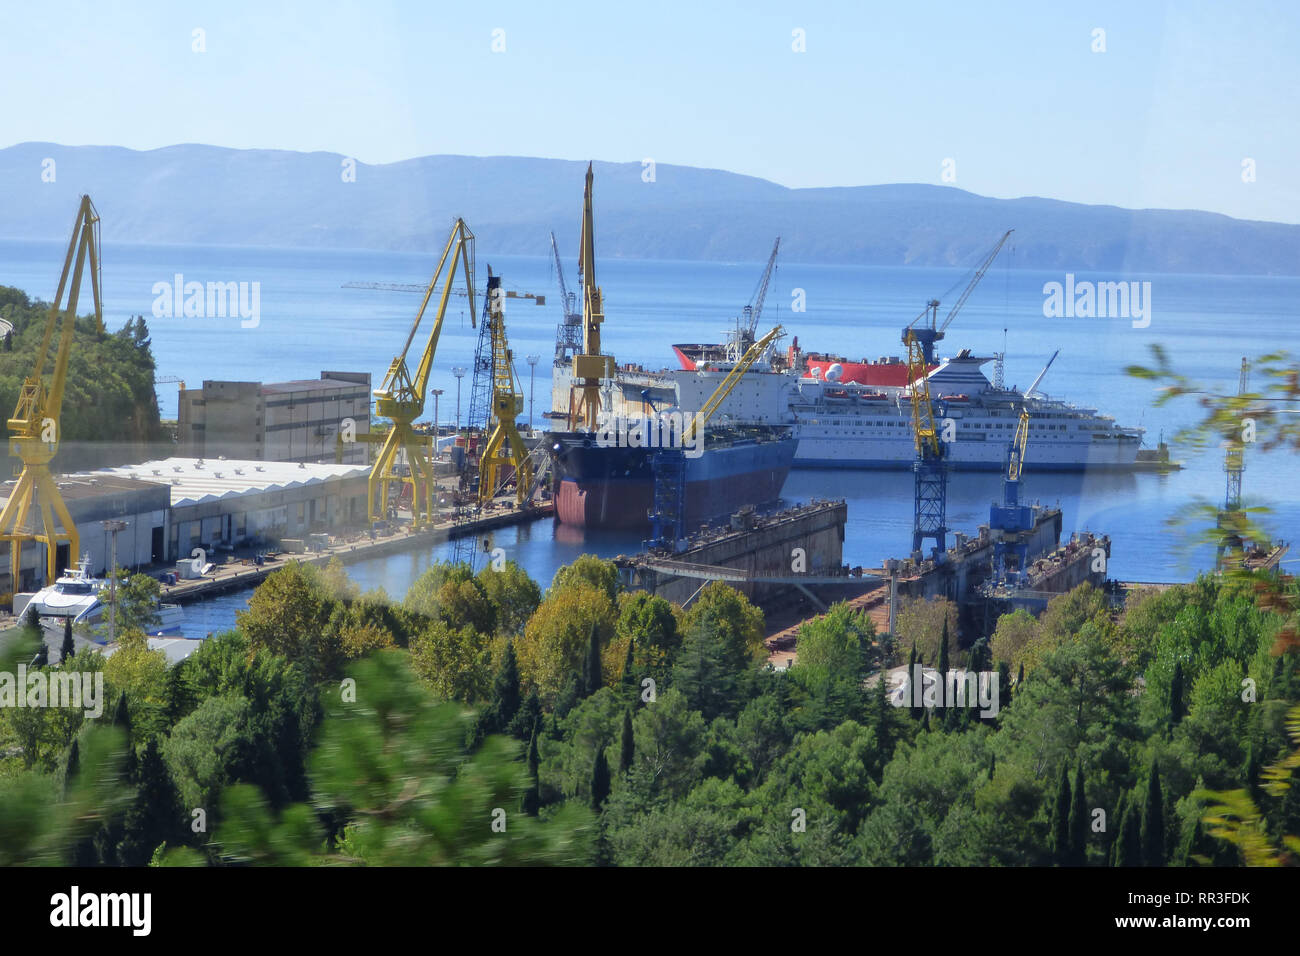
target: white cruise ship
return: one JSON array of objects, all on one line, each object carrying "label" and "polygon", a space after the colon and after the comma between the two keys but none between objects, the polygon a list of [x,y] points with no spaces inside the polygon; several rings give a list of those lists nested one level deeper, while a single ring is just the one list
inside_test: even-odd
[{"label": "white cruise ship", "polygon": [[[1001,470],[1022,408],[1030,412],[1030,454],[1024,463],[1027,471],[1072,471],[1134,468],[1145,430],[1121,425],[1096,409],[1047,398],[1036,392],[1037,381],[1027,392],[995,387],[982,370],[992,360],[963,350],[931,371],[928,378],[938,417],[951,419],[953,439],[946,452],[954,467],[964,470]],[[792,423],[798,442],[795,467],[909,469],[915,459],[909,394],[907,388],[873,387],[807,378],[764,368],[747,373],[718,412],[720,418],[740,422]],[[674,370],[666,374],[674,381],[677,402],[686,411],[700,407],[726,373],[726,365],[702,371]]]}]

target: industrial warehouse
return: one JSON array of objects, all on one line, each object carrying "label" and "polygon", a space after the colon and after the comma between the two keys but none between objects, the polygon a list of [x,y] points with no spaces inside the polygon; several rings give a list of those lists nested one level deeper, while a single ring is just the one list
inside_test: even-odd
[{"label": "industrial warehouse", "polygon": [[[58,545],[55,565],[61,570],[88,557],[88,571],[99,575],[109,569],[111,542],[106,520],[125,523],[117,532],[117,565],[130,569],[162,566],[190,557],[195,547],[213,555],[243,547],[267,547],[314,533],[328,533],[364,523],[367,470],[364,466],[224,459],[173,458],[58,477],[57,486],[77,527],[81,554],[69,555],[67,543]],[[43,582],[46,561],[43,546],[24,549],[19,586],[10,590],[21,591]],[[11,584],[10,554],[0,551],[0,581]],[[13,490],[14,481],[0,486],[0,496],[7,501]]]}]

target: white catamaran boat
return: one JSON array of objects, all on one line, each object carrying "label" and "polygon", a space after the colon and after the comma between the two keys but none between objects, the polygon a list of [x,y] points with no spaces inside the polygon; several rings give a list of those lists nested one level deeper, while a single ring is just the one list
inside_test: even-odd
[{"label": "white catamaran boat", "polygon": [[[107,603],[99,598],[110,584],[106,579],[97,578],[89,573],[89,559],[86,555],[75,569],[69,569],[52,584],[37,592],[27,606],[34,607],[46,628],[62,631],[66,620],[71,619],[75,629],[83,625],[92,628],[106,622]],[[179,605],[159,603],[156,607],[158,618],[157,625],[147,631],[149,636],[180,636],[183,620],[183,610]]]}]

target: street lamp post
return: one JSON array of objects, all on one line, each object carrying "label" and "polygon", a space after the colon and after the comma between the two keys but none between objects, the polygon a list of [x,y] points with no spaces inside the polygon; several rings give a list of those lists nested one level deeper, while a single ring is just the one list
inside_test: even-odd
[{"label": "street lamp post", "polygon": [[451,370],[457,381],[457,400],[456,423],[456,431],[459,435],[460,427],[461,389],[461,384],[466,372],[466,368],[462,367],[455,367]]},{"label": "street lamp post", "polygon": [[526,355],[526,360],[530,368],[530,387],[529,410],[529,428],[530,432],[534,431],[534,422],[533,418],[534,408],[534,392],[535,370],[537,364],[539,360],[539,356],[535,354]]},{"label": "street lamp post", "polygon": [[439,408],[439,397],[444,393],[444,389],[433,389],[432,392],[435,402],[434,430],[435,442],[434,452],[436,457],[437,449],[437,438],[440,433]]},{"label": "street lamp post", "polygon": [[109,572],[110,576],[109,633],[108,644],[115,643],[116,625],[117,561],[117,534],[128,526],[125,521],[117,519],[111,519],[100,522],[102,526],[110,535],[110,549]]}]

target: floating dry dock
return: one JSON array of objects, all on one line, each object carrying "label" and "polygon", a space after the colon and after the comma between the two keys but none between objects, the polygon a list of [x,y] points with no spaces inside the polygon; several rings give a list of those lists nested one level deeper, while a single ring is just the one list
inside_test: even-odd
[{"label": "floating dry dock", "polygon": [[625,587],[652,593],[686,607],[709,581],[722,581],[742,591],[752,602],[767,608],[800,594],[824,610],[827,593],[832,603],[846,587],[861,590],[873,581],[843,566],[843,547],[847,508],[845,501],[817,501],[785,510],[761,515],[748,508],[732,516],[729,524],[702,529],[686,550],[674,554],[653,551],[615,559]]}]

